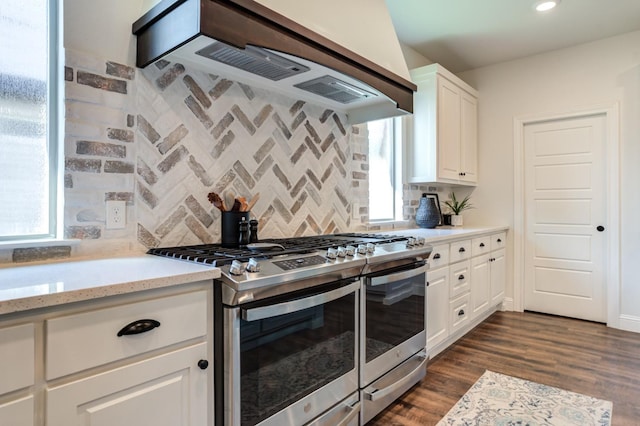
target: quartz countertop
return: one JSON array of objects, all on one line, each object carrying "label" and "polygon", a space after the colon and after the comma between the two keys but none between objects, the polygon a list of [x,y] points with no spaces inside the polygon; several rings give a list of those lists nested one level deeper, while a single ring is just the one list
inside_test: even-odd
[{"label": "quartz countertop", "polygon": [[508,226],[467,227],[455,227],[445,226],[431,229],[423,228],[410,228],[385,232],[386,234],[395,235],[399,235],[425,238],[425,243],[430,244],[438,242],[444,242],[470,238],[480,235],[489,233],[502,232],[508,230]]},{"label": "quartz countertop", "polygon": [[149,255],[142,256],[61,262],[35,265],[15,266],[0,268],[0,315],[11,313],[116,295],[213,279],[221,276],[218,268]]}]

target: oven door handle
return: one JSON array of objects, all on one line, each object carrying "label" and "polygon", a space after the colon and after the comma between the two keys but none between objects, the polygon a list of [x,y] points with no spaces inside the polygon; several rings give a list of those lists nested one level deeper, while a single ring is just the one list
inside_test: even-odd
[{"label": "oven door handle", "polygon": [[388,386],[381,389],[374,388],[370,390],[366,389],[363,391],[365,399],[372,401],[378,400],[394,392],[408,383],[413,382],[423,374],[425,370],[427,361],[427,356],[425,351],[422,351],[416,355],[416,360],[419,360],[418,366],[401,379]]},{"label": "oven door handle", "polygon": [[248,321],[254,321],[273,317],[299,311],[327,303],[340,298],[359,289],[360,287],[360,279],[358,281],[331,291],[304,298],[262,307],[250,308],[249,309],[241,308],[241,315],[243,320]]},{"label": "oven door handle", "polygon": [[375,286],[385,284],[402,280],[416,276],[426,272],[429,268],[428,263],[424,265],[419,267],[408,270],[387,275],[383,275],[370,278],[370,286]]}]

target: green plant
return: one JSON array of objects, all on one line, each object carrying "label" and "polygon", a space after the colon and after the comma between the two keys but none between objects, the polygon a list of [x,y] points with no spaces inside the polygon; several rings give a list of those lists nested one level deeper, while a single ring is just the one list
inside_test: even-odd
[{"label": "green plant", "polygon": [[451,211],[455,215],[459,215],[463,211],[469,209],[474,208],[470,201],[470,195],[467,195],[463,200],[459,201],[456,199],[454,191],[450,195],[450,200],[445,201],[444,203]]}]

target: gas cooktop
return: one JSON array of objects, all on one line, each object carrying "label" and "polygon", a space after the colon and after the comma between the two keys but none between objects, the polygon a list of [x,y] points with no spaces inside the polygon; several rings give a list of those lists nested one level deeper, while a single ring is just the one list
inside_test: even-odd
[{"label": "gas cooktop", "polygon": [[356,247],[368,244],[371,251],[371,244],[375,245],[406,241],[410,238],[403,236],[379,234],[347,233],[336,234],[276,239],[264,239],[255,244],[250,244],[246,247],[240,248],[228,248],[218,244],[209,244],[149,249],[148,254],[162,256],[220,267],[221,266],[230,264],[235,260],[241,262],[246,262],[250,259],[269,259],[289,255],[303,254],[349,246]]}]

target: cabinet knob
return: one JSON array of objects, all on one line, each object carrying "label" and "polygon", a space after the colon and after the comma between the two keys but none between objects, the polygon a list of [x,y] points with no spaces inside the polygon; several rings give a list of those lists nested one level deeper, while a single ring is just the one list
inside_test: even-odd
[{"label": "cabinet knob", "polygon": [[601,226],[597,226],[597,231],[602,232],[605,230],[605,227],[600,225]]},{"label": "cabinet knob", "polygon": [[464,247],[460,247],[459,250],[460,253],[462,253],[466,251]]},{"label": "cabinet knob", "polygon": [[460,274],[462,275],[459,275],[458,280],[463,280],[465,279],[464,275]]},{"label": "cabinet knob", "polygon": [[197,365],[200,369],[204,370],[208,368],[209,364],[208,360],[202,359],[198,361]]},{"label": "cabinet knob", "polygon": [[497,240],[498,243],[501,243],[502,241],[499,237]]},{"label": "cabinet knob", "polygon": [[437,253],[433,255],[433,259],[440,259],[441,257],[439,253]]},{"label": "cabinet knob", "polygon": [[484,243],[480,243],[479,246],[480,247],[482,248],[486,246],[485,245]]},{"label": "cabinet knob", "polygon": [[458,313],[458,316],[463,316],[465,314],[464,310],[461,309]]}]

